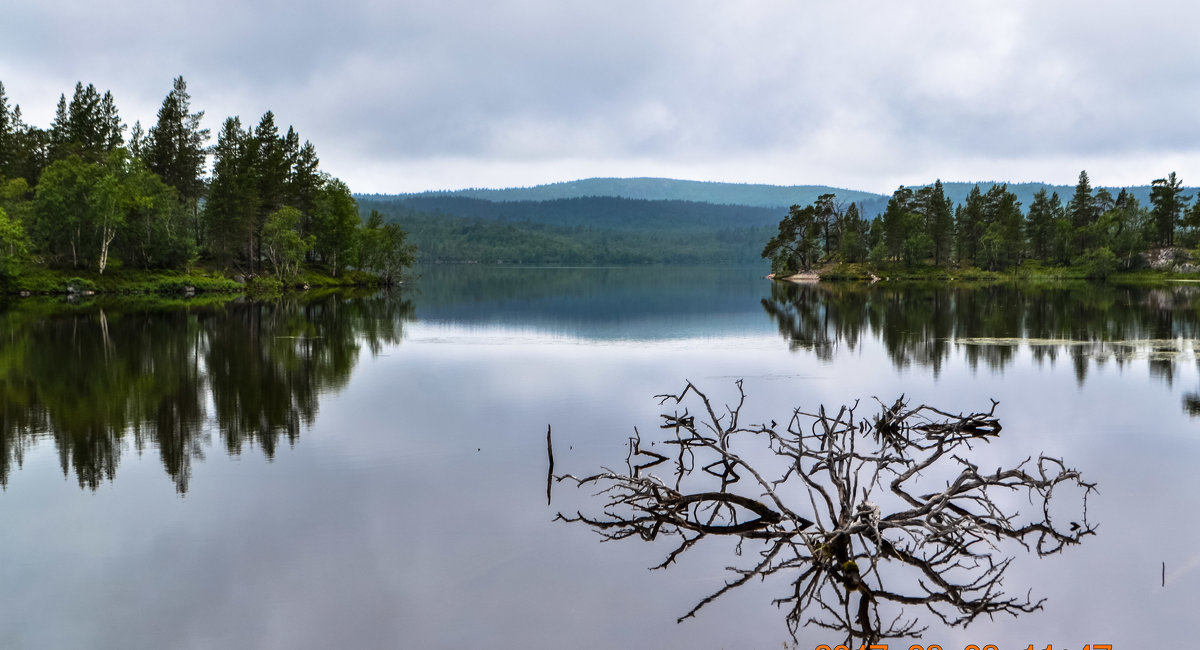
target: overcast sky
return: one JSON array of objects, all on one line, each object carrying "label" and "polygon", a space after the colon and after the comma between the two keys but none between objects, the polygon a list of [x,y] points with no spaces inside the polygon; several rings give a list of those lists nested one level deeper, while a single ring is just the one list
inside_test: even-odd
[{"label": "overcast sky", "polygon": [[58,97],[82,81],[112,91],[125,122],[151,124],[174,76],[182,75],[213,136],[228,115],[253,124],[268,109],[316,145],[322,167],[360,192],[523,186],[595,176],[651,176],[720,181],[829,185],[889,193],[899,184],[986,180],[1073,182],[1082,168],[1100,185],[1146,184],[1174,169],[1187,184],[1200,184],[1200,4],[1185,2],[905,2],[707,1],[427,0],[208,0],[204,2],[168,0],[7,0],[0,23],[0,80],[29,123],[48,127]]}]

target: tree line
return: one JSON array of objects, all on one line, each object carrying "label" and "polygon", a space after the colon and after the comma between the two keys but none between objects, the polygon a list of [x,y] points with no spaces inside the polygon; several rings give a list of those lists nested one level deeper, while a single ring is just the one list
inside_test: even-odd
[{"label": "tree line", "polygon": [[[25,123],[19,105],[11,106],[0,82],[0,279],[11,278],[30,265],[104,272],[110,268],[190,269],[199,263],[252,276],[267,271],[286,281],[296,275],[302,264],[316,265],[335,277],[354,267],[376,273],[385,281],[394,281],[414,257],[403,229],[373,212],[363,224],[353,194],[344,182],[321,171],[315,147],[289,126],[282,135],[273,112],[266,111],[255,126],[243,126],[239,117],[227,117],[210,148],[210,130],[201,126],[205,111],[193,111],[185,80],[176,78],[149,130],[137,120],[128,135],[111,93],[77,82],[71,100],[61,94],[51,126],[46,130]],[[211,154],[211,175],[206,167]]]},{"label": "tree line", "polygon": [[868,263],[877,266],[900,264],[910,267],[929,265],[937,267],[977,267],[989,270],[1009,270],[1028,260],[1059,266],[1075,265],[1100,278],[1115,270],[1128,270],[1147,265],[1151,250],[1176,247],[1195,248],[1200,241],[1200,201],[1190,205],[1192,197],[1183,193],[1183,182],[1174,172],[1151,183],[1150,206],[1145,206],[1129,191],[1122,189],[1115,196],[1106,188],[1093,189],[1086,171],[1081,171],[1073,194],[1065,204],[1056,192],[1038,191],[1026,211],[1005,184],[992,185],[985,193],[977,184],[962,203],[954,206],[940,183],[914,189],[901,186],[892,195],[882,213],[869,220],[862,217],[855,202],[844,208],[833,194],[824,194],[809,206],[792,206],[761,253],[779,274],[806,270],[827,262]]},{"label": "tree line", "polygon": [[452,196],[440,197],[420,195],[413,197],[359,196],[359,205],[365,210],[379,210],[388,219],[404,222],[423,262],[465,262],[585,265],[670,264],[752,264],[777,220],[777,210],[742,206],[721,206],[697,202],[636,200],[613,197],[591,197],[545,201],[498,202]]}]

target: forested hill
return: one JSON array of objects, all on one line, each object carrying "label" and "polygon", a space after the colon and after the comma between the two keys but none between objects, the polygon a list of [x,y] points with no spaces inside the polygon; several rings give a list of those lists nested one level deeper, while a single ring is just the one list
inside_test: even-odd
[{"label": "forested hill", "polygon": [[752,226],[775,226],[787,209],[738,205],[720,205],[695,201],[634,199],[606,196],[595,196],[539,201],[513,201],[501,202],[455,195],[421,194],[395,197],[361,197],[361,201],[382,212],[395,213],[409,212],[517,222],[529,222],[574,227],[635,229],[640,230],[665,228],[689,230],[734,228]]},{"label": "forested hill", "polygon": [[[819,185],[785,186],[688,181],[652,178],[592,178],[525,188],[456,190],[396,195],[358,195],[358,202],[364,219],[373,209],[410,231],[421,261],[530,263],[535,264],[758,263],[763,246],[792,205],[810,205],[822,194],[834,194],[842,209],[857,202],[860,214],[868,221],[884,211],[891,196]],[[1070,199],[1075,186],[1037,183],[1016,183],[1006,185],[1026,212],[1039,189],[1057,193],[1064,203]],[[976,182],[943,183],[945,195],[954,205],[963,204]],[[1127,188],[1144,206],[1149,203],[1150,185]],[[985,193],[998,182],[979,182],[980,191]],[[1196,188],[1184,188],[1188,194],[1197,194]],[[1115,197],[1121,188],[1109,187]]]},{"label": "forested hill", "polygon": [[[858,203],[862,214],[872,216],[882,212],[890,195],[821,185],[802,185],[788,186],[695,181],[658,178],[589,178],[580,180],[517,188],[491,189],[466,189],[451,191],[434,191],[397,195],[373,195],[367,198],[387,199],[402,198],[409,200],[446,199],[479,199],[492,202],[541,202],[584,197],[614,197],[655,201],[669,200],[778,209],[785,212],[791,205],[807,205],[814,202],[821,194],[834,193],[841,204]],[[1071,195],[1075,186],[1025,182],[1006,184],[1024,206],[1029,206],[1036,192],[1045,188],[1049,194],[1057,192],[1064,203]],[[977,184],[983,192],[1005,181],[972,181],[968,182],[943,182],[945,195],[956,204],[964,202],[971,189]],[[1150,188],[1150,184],[1125,188],[1144,205],[1149,202]],[[1118,186],[1102,186],[1115,196],[1122,188]],[[1184,188],[1186,193],[1195,194],[1198,188]]]},{"label": "forested hill", "polygon": [[363,215],[378,210],[387,220],[400,223],[410,234],[422,262],[493,262],[539,264],[668,264],[759,263],[759,254],[786,210],[751,206],[719,205],[694,201],[646,200],[611,197],[584,197],[543,201],[497,202],[463,196],[430,194],[405,196],[358,196],[358,202]]},{"label": "forested hill", "polygon": [[650,200],[672,200],[786,209],[793,204],[806,205],[813,202],[822,194],[833,193],[841,200],[848,202],[878,198],[878,194],[819,185],[786,186],[693,181],[656,178],[590,178],[574,181],[555,183],[522,188],[492,189],[471,189],[431,192],[407,195],[413,197],[465,197],[500,202],[525,201],[539,201],[600,196]]}]

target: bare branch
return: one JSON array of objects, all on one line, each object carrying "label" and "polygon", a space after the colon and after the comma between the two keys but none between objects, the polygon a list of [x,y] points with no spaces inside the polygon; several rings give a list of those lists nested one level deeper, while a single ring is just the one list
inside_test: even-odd
[{"label": "bare branch", "polygon": [[[876,399],[881,411],[871,419],[857,417],[858,402],[830,411],[822,407],[811,413],[796,408],[784,428],[775,423],[742,426],[739,418],[747,397],[738,379],[736,401],[719,413],[708,396],[689,381],[679,393],[658,395],[659,405],[683,406],[683,412],[663,413],[660,429],[671,436],[654,442],[678,447],[676,458],[643,449],[640,431],[630,438],[625,474],[607,470],[584,478],[555,474],[548,430],[547,442],[553,479],[598,486],[603,503],[601,515],[558,515],[557,519],[589,525],[606,540],[678,536],[679,543],[656,568],[665,568],[710,535],[734,536],[759,546],[760,559],[748,568],[729,567],[735,577],[678,619],[692,618],[707,604],[756,578],[790,575],[791,594],[773,601],[784,610],[791,633],[808,624],[845,633],[848,642],[917,637],[926,629],[907,608],[921,608],[949,626],[966,625],[980,616],[1017,615],[1041,609],[1044,601],[1006,594],[1000,586],[1017,549],[1030,549],[1042,556],[1058,553],[1096,531],[1087,518],[1087,498],[1097,489],[1061,459],[1040,456],[990,473],[968,459],[975,446],[996,439],[1002,430],[993,400],[987,411],[959,415],[926,405],[910,406],[902,396],[889,405]],[[1082,502],[1080,515],[1064,525],[1052,518],[1051,502],[1060,491],[1073,489]],[[1030,514],[1006,511],[991,496],[999,491],[1023,494],[1034,509]],[[764,445],[778,462],[768,460],[752,465],[736,451],[748,444]],[[675,476],[671,486],[644,470],[669,464]],[[707,417],[698,422],[688,406]],[[885,619],[880,608],[895,609]]]}]

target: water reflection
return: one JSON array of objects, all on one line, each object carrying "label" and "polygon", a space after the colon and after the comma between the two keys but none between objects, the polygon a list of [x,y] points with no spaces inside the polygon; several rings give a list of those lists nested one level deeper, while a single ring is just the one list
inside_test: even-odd
[{"label": "water reflection", "polygon": [[181,494],[188,489],[193,461],[202,459],[215,431],[228,453],[239,454],[246,445],[257,447],[270,459],[282,440],[294,444],[302,427],[313,424],[321,395],[344,387],[364,345],[373,353],[402,339],[402,324],[413,317],[411,302],[388,294],[352,297],[338,294],[308,294],[267,302],[243,301],[179,308],[107,300],[87,305],[27,303],[0,313],[0,486],[7,486],[11,472],[40,438],[53,438],[64,475],[74,472],[80,486],[93,489],[115,476],[121,457],[130,445],[141,454],[147,447],[157,449],[165,469]]},{"label": "water reflection", "polygon": [[[953,352],[960,351],[973,371],[982,365],[993,370],[1004,370],[1024,347],[1038,364],[1054,364],[1060,359],[1069,360],[1079,386],[1085,385],[1090,367],[1111,362],[1120,367],[1135,359],[1147,359],[1151,375],[1171,386],[1180,364],[1198,362],[1200,351],[1200,288],[1188,285],[1152,289],[1084,284],[1050,287],[1005,285],[962,287],[906,285],[819,284],[807,285],[773,283],[770,296],[762,299],[762,306],[792,350],[808,350],[824,361],[832,361],[840,347],[853,352],[865,337],[879,339],[896,369],[916,365],[932,369],[935,376],[945,367]],[[1190,392],[1184,398],[1185,411],[1200,415],[1200,392]]]},{"label": "water reflection", "polygon": [[418,286],[421,321],[430,323],[449,322],[474,326],[502,326],[506,328],[545,331],[588,340],[658,340],[699,335],[732,334],[765,329],[753,297],[766,291],[765,270],[752,267],[679,267],[543,268],[473,265],[448,265],[423,268]]},{"label": "water reflection", "polygon": [[[1001,434],[994,400],[990,410],[956,415],[926,405],[880,404],[875,417],[862,417],[857,403],[836,410],[796,411],[783,423],[744,425],[740,417],[747,398],[738,380],[738,392],[723,409],[690,381],[679,394],[658,396],[669,411],[662,414],[664,433],[644,439],[638,431],[630,438],[625,473],[606,469],[590,476],[555,475],[551,438],[547,438],[551,478],[596,491],[603,503],[594,514],[557,515],[557,519],[589,526],[607,540],[670,540],[674,547],[656,568],[668,568],[708,538],[723,536],[737,538],[736,555],[756,557],[741,567],[729,567],[732,578],[677,619],[682,622],[722,596],[751,582],[784,575],[791,584],[773,602],[784,611],[793,639],[801,627],[812,626],[842,635],[846,646],[902,638],[920,638],[928,628],[919,611],[950,627],[965,627],[977,619],[1039,611],[1045,602],[1003,583],[1014,554],[1022,549],[1046,558],[1077,544],[1096,530],[1088,520],[1087,498],[1096,488],[1062,460],[1044,455],[1005,468],[979,465],[980,447]],[[1073,492],[1080,502],[1063,506]]]}]

